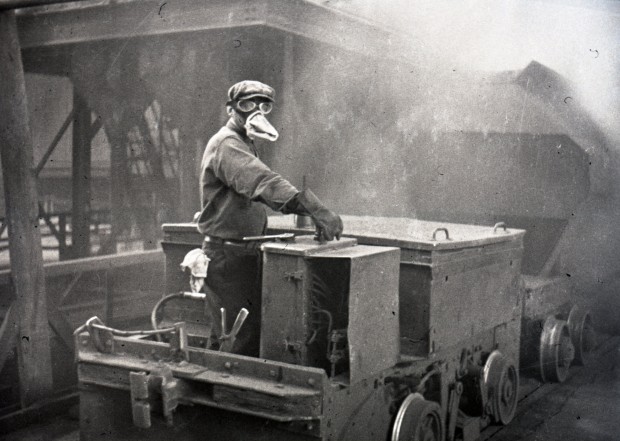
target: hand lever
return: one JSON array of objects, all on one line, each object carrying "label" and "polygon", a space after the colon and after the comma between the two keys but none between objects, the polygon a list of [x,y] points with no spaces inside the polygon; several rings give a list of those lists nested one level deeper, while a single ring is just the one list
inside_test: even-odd
[{"label": "hand lever", "polygon": [[222,334],[220,339],[221,341],[219,351],[224,352],[231,352],[237,335],[241,328],[249,313],[249,312],[246,308],[242,308],[238,314],[231,330],[230,333],[226,333],[226,311],[224,308],[220,308],[221,314]]},{"label": "hand lever", "polygon": [[255,236],[251,236],[243,237],[243,241],[286,241],[284,242],[294,241],[295,235],[294,233],[281,233],[283,234],[267,235]]}]

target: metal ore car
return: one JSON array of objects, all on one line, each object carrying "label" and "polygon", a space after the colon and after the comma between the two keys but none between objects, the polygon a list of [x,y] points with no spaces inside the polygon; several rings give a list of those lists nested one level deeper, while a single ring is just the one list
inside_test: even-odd
[{"label": "metal ore car", "polygon": [[[146,331],[133,333],[114,330],[93,319],[75,333],[80,386],[81,440],[94,440],[105,434],[113,439],[191,440],[195,439],[258,440],[475,440],[486,425],[510,423],[518,402],[520,345],[523,303],[519,284],[524,232],[499,225],[492,227],[439,223],[408,219],[344,218],[350,237],[322,245],[309,236],[297,236],[293,242],[269,242],[262,245],[263,261],[260,357],[254,358],[205,348],[184,323],[171,324],[168,336],[160,342]],[[165,225],[166,292],[182,291],[188,283],[177,267],[187,251],[200,245],[201,238],[192,224]]]},{"label": "metal ore car", "polygon": [[[545,262],[540,259],[546,253],[545,249],[552,249],[563,229],[561,223],[536,218],[532,223],[538,225],[539,231],[531,237],[524,235],[524,244],[530,244],[524,251],[523,264],[527,263],[528,268],[522,268],[520,287],[523,307],[520,342],[520,371],[523,376],[544,382],[562,382],[567,379],[571,364],[586,365],[590,354],[596,345],[596,337],[593,321],[588,307],[579,301],[572,285],[566,276],[537,276]],[[362,244],[396,246],[401,249],[400,285],[401,303],[409,298],[406,294],[416,282],[406,256],[419,247],[410,232],[421,221],[404,218],[353,216],[343,216],[347,235],[354,237]],[[269,218],[270,233],[293,232],[297,234],[307,234],[313,229],[307,220],[286,216],[274,216]],[[430,228],[447,228],[460,234],[461,226],[444,223],[423,222]],[[404,308],[401,317],[401,337],[406,335],[408,310]],[[504,222],[493,226],[494,231],[507,231]],[[440,236],[440,240],[450,241],[450,237]],[[476,317],[472,315],[467,320],[477,321]],[[444,248],[450,245],[442,244]]]}]

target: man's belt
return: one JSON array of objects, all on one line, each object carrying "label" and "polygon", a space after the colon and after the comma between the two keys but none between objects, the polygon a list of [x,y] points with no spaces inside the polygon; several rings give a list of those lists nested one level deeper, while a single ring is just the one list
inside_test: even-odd
[{"label": "man's belt", "polygon": [[256,243],[230,239],[225,239],[209,236],[205,236],[204,241],[207,244],[212,245],[217,247],[228,248],[228,247],[247,251],[252,251],[256,250]]},{"label": "man's belt", "polygon": [[205,236],[204,242],[211,245],[225,247],[231,247],[251,251],[256,250],[260,244],[266,241],[294,241],[294,233],[284,233],[282,234],[244,237],[243,240],[228,239],[224,239],[211,236]]}]

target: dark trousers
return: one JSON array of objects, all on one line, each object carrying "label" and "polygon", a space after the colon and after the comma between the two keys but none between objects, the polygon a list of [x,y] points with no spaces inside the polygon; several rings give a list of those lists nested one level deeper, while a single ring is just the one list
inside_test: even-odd
[{"label": "dark trousers", "polygon": [[207,286],[217,294],[221,301],[222,306],[226,309],[226,328],[223,332],[229,332],[241,308],[245,308],[250,312],[238,335],[232,352],[253,356],[259,356],[261,312],[261,268],[259,251],[255,249],[246,249],[221,245],[216,245],[205,242],[202,248],[210,259],[206,282]]}]

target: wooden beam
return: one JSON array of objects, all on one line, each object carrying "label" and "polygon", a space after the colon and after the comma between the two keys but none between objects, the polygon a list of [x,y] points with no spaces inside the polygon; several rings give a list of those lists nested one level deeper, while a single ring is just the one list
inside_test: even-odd
[{"label": "wooden beam", "polygon": [[37,6],[50,5],[59,3],[72,2],[76,2],[81,0],[0,0],[0,11],[21,8],[33,7]]},{"label": "wooden beam", "polygon": [[33,160],[33,146],[29,124],[24,76],[14,11],[0,12],[0,79],[0,143],[0,147],[7,213],[11,270],[14,286],[17,314],[19,318],[18,353],[19,374],[22,405],[28,405],[49,395],[52,391],[52,372],[47,308],[38,207],[38,198]]},{"label": "wooden beam", "polygon": [[[50,262],[45,264],[45,274],[47,278],[69,275],[79,272],[89,272],[106,270],[150,263],[154,265],[160,265],[163,271],[164,259],[164,255],[162,250],[153,250],[149,251],[138,251],[112,255],[108,255],[56,262]],[[11,270],[0,270],[0,286],[5,286],[9,284],[11,279]]]},{"label": "wooden beam", "polygon": [[[39,11],[35,14],[20,14],[19,19],[20,40],[23,48],[27,48],[84,42],[137,37],[147,35],[157,35],[199,30],[220,29],[264,23],[266,0],[257,0],[250,3],[244,0],[212,0],[206,3],[202,0],[194,0],[179,2],[169,2],[163,6],[160,0],[144,0],[129,2],[87,5],[83,4],[73,8],[51,9],[46,12]],[[40,13],[47,18],[41,19],[37,18]],[[73,31],[68,30],[73,26]]]},{"label": "wooden beam", "polygon": [[109,182],[110,212],[110,218],[111,230],[109,247],[115,252],[118,239],[123,231],[124,222],[129,215],[124,209],[124,191],[128,189],[124,186],[127,182],[127,151],[124,142],[124,136],[122,129],[123,125],[115,122],[110,119],[107,123],[104,120],[104,129],[110,145],[110,177]]},{"label": "wooden beam", "polygon": [[74,351],[73,330],[71,326],[67,321],[64,315],[60,311],[58,307],[51,298],[48,301],[48,321],[50,326],[53,330],[60,338],[63,343],[73,356]]},{"label": "wooden beam", "polygon": [[67,286],[65,286],[62,292],[59,296],[58,305],[61,306],[63,305],[66,299],[71,293],[73,289],[84,273],[80,272],[76,272]]},{"label": "wooden beam", "polygon": [[109,270],[105,272],[105,279],[104,283],[105,289],[104,302],[104,306],[103,315],[104,321],[108,326],[112,326],[113,316],[113,303],[115,287],[114,278]]},{"label": "wooden beam", "polygon": [[40,48],[24,49],[22,44],[22,59],[24,67],[24,71],[27,73],[41,74],[54,76],[69,77],[71,65],[71,52],[64,47],[60,46],[53,48],[48,47]]},{"label": "wooden beam", "polygon": [[16,341],[19,329],[18,328],[18,324],[19,320],[15,312],[15,302],[9,307],[1,324],[0,325],[0,373],[10,353],[15,346]]},{"label": "wooden beam", "polygon": [[35,174],[37,177],[45,166],[49,158],[52,154],[60,141],[71,122],[72,122],[74,113],[72,110],[67,117],[63,123],[61,127],[53,139],[50,145],[41,159],[38,164],[35,170]]},{"label": "wooden beam", "polygon": [[[177,219],[191,220],[201,204],[198,190],[199,184],[196,163],[198,161],[196,145],[202,134],[197,131],[195,127],[191,127],[189,130],[184,128],[179,132],[180,138],[178,156],[178,164],[177,173],[179,185],[178,190],[180,196],[180,202],[176,210]],[[202,76],[197,68],[197,60],[196,52],[189,49],[186,53],[186,60],[184,63],[187,74],[183,76],[185,90],[198,90],[198,79]],[[193,117],[191,106],[182,106],[178,121],[191,121]]]},{"label": "wooden beam", "polygon": [[61,237],[59,233],[51,219],[51,216],[47,213],[46,213],[42,203],[40,201],[38,202],[39,216],[43,218],[50,231],[59,242],[60,244]]},{"label": "wooden beam", "polygon": [[19,18],[20,39],[24,48],[68,45],[77,43],[189,32],[228,29],[252,26],[262,26],[301,36],[365,55],[403,60],[404,48],[411,47],[409,36],[389,31],[381,25],[336,9],[305,0],[255,0],[251,2],[244,0],[191,0],[180,2],[169,2],[164,5],[158,0],[144,0],[142,1],[78,5],[74,7],[54,8],[44,12],[22,14]]},{"label": "wooden beam", "polygon": [[66,216],[65,214],[58,214],[58,235],[56,236],[58,241],[58,248],[59,260],[64,260],[68,258],[67,253],[67,248],[66,235],[67,231]]},{"label": "wooden beam", "polygon": [[90,253],[90,210],[91,188],[91,112],[86,102],[79,94],[76,88],[74,88],[73,99],[73,113],[74,117],[73,124],[72,173],[72,199],[71,236],[72,240],[71,251],[72,257],[87,257]]},{"label": "wooden beam", "polygon": [[102,116],[97,116],[97,117],[93,123],[92,123],[90,131],[90,140],[92,143],[92,141],[102,127],[103,125],[103,121],[101,117]]}]

